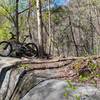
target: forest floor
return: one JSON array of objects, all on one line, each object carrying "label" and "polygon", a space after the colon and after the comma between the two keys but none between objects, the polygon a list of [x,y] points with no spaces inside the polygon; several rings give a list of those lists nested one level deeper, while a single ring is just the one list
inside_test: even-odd
[{"label": "forest floor", "polygon": [[23,67],[30,72],[30,71],[34,72],[37,76],[41,78],[52,79],[56,79],[71,80],[73,82],[82,83],[86,84],[85,83],[93,84],[98,87],[100,88],[100,57],[98,56],[99,57],[95,56],[91,56],[93,57],[74,57],[62,58],[58,57],[50,59],[25,59],[23,58],[21,66]]}]

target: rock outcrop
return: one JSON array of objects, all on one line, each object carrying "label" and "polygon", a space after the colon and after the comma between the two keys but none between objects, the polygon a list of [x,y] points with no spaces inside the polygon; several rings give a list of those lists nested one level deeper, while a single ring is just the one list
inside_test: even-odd
[{"label": "rock outcrop", "polygon": [[37,100],[100,100],[100,90],[94,87],[89,85],[85,85],[73,84],[74,88],[75,86],[76,88],[75,90],[68,86],[70,85],[68,83],[64,81],[58,80],[52,79],[54,80],[48,80],[43,82],[34,88],[29,91],[21,100],[34,100],[32,99]]},{"label": "rock outcrop", "polygon": [[[51,64],[50,65],[46,70],[45,63],[43,66],[43,61],[37,62],[37,66],[35,60],[28,69],[27,65],[28,67],[27,63],[26,65],[23,65],[29,61],[15,58],[10,58],[0,57],[0,100],[100,100],[100,88],[93,85],[87,84],[71,83],[64,81],[66,80],[57,79],[53,78],[53,74],[54,74],[54,78],[56,74],[53,73],[57,72],[49,69],[53,68],[54,70],[53,66],[52,61],[47,62]],[[70,63],[70,59],[69,59],[66,64],[65,62],[58,64],[58,63],[56,60],[57,64],[56,68],[58,68],[62,65],[66,65]],[[42,70],[42,68],[38,65],[41,64],[41,66],[44,67],[42,71],[37,71],[40,70],[38,69]],[[21,64],[24,62],[24,63],[22,66]],[[33,66],[32,66],[34,63],[34,69]]]}]

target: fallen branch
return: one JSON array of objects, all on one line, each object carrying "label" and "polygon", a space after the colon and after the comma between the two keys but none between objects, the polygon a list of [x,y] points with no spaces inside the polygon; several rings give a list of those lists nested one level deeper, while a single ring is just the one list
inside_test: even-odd
[{"label": "fallen branch", "polygon": [[42,66],[40,65],[39,67],[35,66],[33,66],[29,67],[26,71],[28,72],[36,70],[41,70],[52,69],[56,69],[64,67],[69,65],[74,61],[69,61],[71,62],[60,64],[56,64],[53,66],[44,65]]},{"label": "fallen branch", "polygon": [[90,59],[90,58],[94,60],[99,59],[100,57],[100,56],[91,56],[89,57],[72,57],[62,58],[58,58],[51,60],[44,60],[38,59],[40,60],[35,59],[37,60],[32,59],[30,60],[31,59],[23,60],[22,61],[21,63],[24,64],[36,64],[49,63],[60,62],[70,60],[75,60],[84,59],[82,60]]}]

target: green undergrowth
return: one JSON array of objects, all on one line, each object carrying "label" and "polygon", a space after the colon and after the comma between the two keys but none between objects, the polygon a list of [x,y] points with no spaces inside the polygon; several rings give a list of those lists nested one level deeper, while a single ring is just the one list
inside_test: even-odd
[{"label": "green undergrowth", "polygon": [[20,67],[23,67],[24,69],[28,69],[30,65],[31,64],[20,64]]},{"label": "green undergrowth", "polygon": [[68,99],[70,95],[72,97],[76,99],[73,100],[81,100],[81,97],[78,95],[72,94],[72,92],[76,91],[78,87],[72,84],[73,83],[69,80],[66,80],[67,84],[68,85],[64,88],[66,92],[65,91],[64,95],[66,98],[67,99]]}]

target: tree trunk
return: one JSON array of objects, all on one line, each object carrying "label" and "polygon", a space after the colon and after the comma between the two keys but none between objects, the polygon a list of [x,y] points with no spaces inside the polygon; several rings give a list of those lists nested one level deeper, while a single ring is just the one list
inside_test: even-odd
[{"label": "tree trunk", "polygon": [[31,13],[31,9],[32,3],[31,5],[31,0],[29,0],[29,8],[27,20],[28,25],[28,29],[29,35],[31,42],[33,42],[33,40],[31,32],[31,25],[30,21]]},{"label": "tree trunk", "polygon": [[49,52],[47,53],[51,54],[51,17],[50,4],[50,0],[48,0],[48,8],[49,18],[48,22],[49,26]]},{"label": "tree trunk", "polygon": [[19,0],[16,0],[16,41],[19,42],[19,26],[18,23],[19,25],[18,19],[19,21],[18,10],[18,6]]},{"label": "tree trunk", "polygon": [[43,31],[42,22],[42,18],[41,5],[41,0],[36,0],[37,12],[37,18],[38,32],[38,41],[39,53],[39,57],[43,57],[44,53],[43,39]]},{"label": "tree trunk", "polygon": [[77,43],[76,43],[74,35],[72,26],[71,17],[69,15],[69,23],[71,31],[73,41],[76,51],[76,56],[79,56],[78,51]]}]

